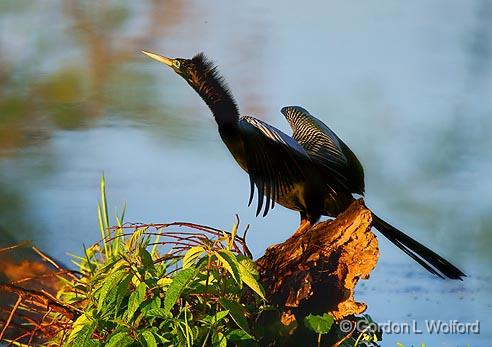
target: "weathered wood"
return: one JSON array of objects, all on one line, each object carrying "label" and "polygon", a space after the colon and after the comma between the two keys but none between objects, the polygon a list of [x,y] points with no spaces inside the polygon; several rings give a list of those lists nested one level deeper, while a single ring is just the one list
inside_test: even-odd
[{"label": "weathered wood", "polygon": [[256,261],[260,271],[260,279],[266,290],[269,302],[280,308],[283,312],[281,321],[284,325],[288,325],[310,313],[317,314],[329,312],[337,319],[364,312],[366,308],[366,304],[354,301],[354,288],[360,278],[367,279],[375,266],[379,255],[378,244],[375,235],[370,231],[371,219],[371,213],[365,206],[362,199],[351,204],[348,209],[334,220],[320,223],[299,237],[292,237],[282,243],[269,247],[261,258]]}]

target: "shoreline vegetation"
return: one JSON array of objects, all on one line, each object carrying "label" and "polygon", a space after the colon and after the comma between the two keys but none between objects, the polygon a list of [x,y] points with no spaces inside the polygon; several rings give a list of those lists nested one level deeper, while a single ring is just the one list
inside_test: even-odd
[{"label": "shoreline vegetation", "polygon": [[[382,336],[370,331],[348,331],[339,325],[341,321],[351,321],[354,328],[361,319],[374,323],[368,314],[363,314],[368,305],[354,301],[354,288],[360,278],[367,278],[375,266],[379,255],[376,238],[370,230],[370,214],[361,201],[356,201],[335,220],[320,223],[304,234],[268,248],[261,258],[254,262],[246,242],[248,227],[240,230],[239,217],[230,232],[192,223],[146,224],[124,223],[124,208],[115,225],[110,224],[106,200],[105,181],[102,176],[100,204],[97,208],[102,241],[82,250],[80,255],[72,255],[74,270],[60,264],[33,246],[36,259],[14,266],[8,281],[0,282],[0,291],[11,303],[0,312],[0,340],[7,345],[20,346],[217,346],[308,346],[379,346]],[[1,249],[0,255],[4,256],[26,244]]]}]

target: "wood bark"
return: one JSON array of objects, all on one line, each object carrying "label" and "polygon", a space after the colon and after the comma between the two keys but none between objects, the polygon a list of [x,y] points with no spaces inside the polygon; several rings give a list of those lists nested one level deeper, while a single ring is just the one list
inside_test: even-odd
[{"label": "wood bark", "polygon": [[352,203],[347,210],[333,220],[319,223],[299,237],[291,237],[283,243],[269,247],[261,258],[256,261],[260,272],[260,279],[265,288],[269,302],[281,309],[281,321],[286,326],[290,326],[308,314],[320,314],[329,312],[338,320],[348,316],[364,312],[367,306],[364,302],[355,302],[354,295],[355,286],[360,279],[367,279],[375,266],[379,255],[377,239],[371,231],[371,213],[360,199]]}]

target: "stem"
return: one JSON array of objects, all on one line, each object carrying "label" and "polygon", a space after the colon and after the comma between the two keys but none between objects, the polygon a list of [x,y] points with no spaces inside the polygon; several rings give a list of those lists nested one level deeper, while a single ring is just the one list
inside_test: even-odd
[{"label": "stem", "polygon": [[207,267],[207,275],[206,279],[204,295],[207,300],[208,298],[208,290],[209,282],[210,272],[211,262],[211,258],[210,254],[207,254],[208,258]]},{"label": "stem", "polygon": [[206,347],[206,344],[210,335],[210,329],[207,333],[207,334],[203,342],[202,347]]},{"label": "stem", "polygon": [[221,277],[223,282],[222,283],[222,297],[225,297],[227,288],[227,271],[224,269],[222,269]]}]

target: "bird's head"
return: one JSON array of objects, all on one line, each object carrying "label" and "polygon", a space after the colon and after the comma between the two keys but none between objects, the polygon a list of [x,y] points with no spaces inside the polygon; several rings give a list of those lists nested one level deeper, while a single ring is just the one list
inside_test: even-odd
[{"label": "bird's head", "polygon": [[168,66],[189,83],[202,98],[212,111],[218,124],[223,127],[232,126],[236,126],[239,118],[239,112],[233,97],[224,80],[220,75],[215,65],[201,52],[190,59],[176,58],[174,59],[153,53],[141,51],[151,58],[160,62]]},{"label": "bird's head", "polygon": [[190,59],[178,58],[170,58],[157,54],[145,51],[142,51],[145,55],[166,65],[174,70],[179,75],[187,81],[193,88],[198,89],[203,85],[203,82],[212,80],[221,79],[216,70],[216,68],[212,62],[206,58],[206,57],[202,52]]}]

